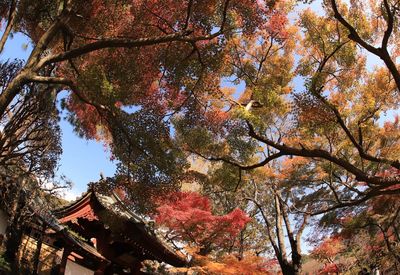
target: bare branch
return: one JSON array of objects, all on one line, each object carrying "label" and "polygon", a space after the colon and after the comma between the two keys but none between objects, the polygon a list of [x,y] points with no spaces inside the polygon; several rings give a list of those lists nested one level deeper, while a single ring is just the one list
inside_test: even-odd
[{"label": "bare branch", "polygon": [[17,16],[16,0],[13,0],[11,3],[9,15],[7,21],[6,29],[5,30],[0,40],[0,53],[2,53],[4,49],[5,44],[7,40],[16,21]]}]

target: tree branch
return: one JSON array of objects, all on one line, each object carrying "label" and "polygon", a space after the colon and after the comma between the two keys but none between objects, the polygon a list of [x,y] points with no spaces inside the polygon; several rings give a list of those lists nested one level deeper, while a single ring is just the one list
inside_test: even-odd
[{"label": "tree branch", "polygon": [[188,36],[192,31],[183,31],[185,32],[180,32],[163,36],[156,37],[142,38],[137,39],[121,38],[114,38],[102,39],[82,46],[62,53],[51,55],[45,58],[39,63],[38,67],[42,67],[48,64],[59,62],[75,58],[91,52],[107,48],[130,48],[148,46],[158,44],[171,42],[176,41],[185,41],[184,38]]},{"label": "tree branch", "polygon": [[384,34],[384,36],[382,40],[382,49],[387,49],[389,39],[393,31],[394,20],[392,12],[391,12],[389,4],[387,0],[383,0],[383,3],[386,11],[387,17],[386,22],[387,20],[387,28]]},{"label": "tree branch", "polygon": [[315,212],[309,213],[312,216],[314,216],[326,213],[335,210],[342,208],[345,208],[358,205],[374,197],[377,197],[383,195],[387,195],[400,194],[400,189],[390,190],[392,189],[386,190],[381,190],[378,188],[374,188],[369,191],[362,197],[361,198],[346,202],[343,202],[335,205]]},{"label": "tree branch", "polygon": [[272,246],[277,257],[281,254],[281,252],[274,239],[272,235],[271,229],[271,225],[267,218],[267,217],[262,207],[259,202],[254,199],[247,197],[243,199],[253,202],[256,205],[259,210],[264,221],[266,225],[267,229],[268,239],[269,239]]},{"label": "tree branch", "polygon": [[368,43],[360,37],[357,31],[340,13],[337,5],[336,0],[331,0],[331,5],[334,13],[334,17],[345,27],[347,28],[350,33],[348,37],[352,40],[371,53],[381,58],[384,62],[394,79],[398,90],[400,90],[400,74],[395,63],[394,63],[389,54],[387,48],[387,44],[393,29],[393,23],[391,18],[390,20],[390,8],[386,0],[384,1],[385,9],[387,9],[388,15],[387,28],[384,34],[382,42],[382,48],[377,48]]},{"label": "tree branch", "polygon": [[246,166],[247,165],[242,165],[236,162],[234,162],[226,158],[222,157],[208,157],[196,151],[189,149],[188,151],[205,159],[211,161],[221,161],[227,163],[240,169],[245,171],[250,170],[264,166],[273,160],[285,155],[285,154],[280,152],[269,156],[262,161],[261,162]]},{"label": "tree branch", "polygon": [[16,4],[17,6],[16,0],[13,0],[11,3],[9,15],[7,22],[6,28],[0,40],[0,53],[2,53],[4,49],[5,44],[7,40],[16,21],[17,15],[16,17],[17,11]]},{"label": "tree branch", "polygon": [[360,37],[357,31],[340,13],[337,5],[336,0],[331,0],[331,5],[334,12],[334,16],[343,26],[347,28],[350,33],[349,38],[359,44],[364,48],[370,52],[376,54],[374,55],[379,55],[380,53],[378,49],[373,46],[369,44]]},{"label": "tree branch", "polygon": [[302,147],[301,149],[285,145],[286,144],[279,144],[267,138],[263,137],[256,133],[254,128],[252,124],[248,121],[246,121],[249,129],[249,135],[255,139],[278,150],[280,155],[291,155],[307,157],[315,158],[319,158],[327,160],[341,167],[349,172],[355,176],[358,181],[367,183],[379,186],[380,188],[384,188],[395,185],[400,183],[399,177],[381,178],[383,177],[371,176],[369,175],[352,164],[348,161],[342,158],[339,158],[322,149],[309,149]]}]

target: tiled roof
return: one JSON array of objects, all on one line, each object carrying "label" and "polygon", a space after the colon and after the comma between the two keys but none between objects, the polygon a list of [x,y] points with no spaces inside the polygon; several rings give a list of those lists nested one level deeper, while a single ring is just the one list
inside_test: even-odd
[{"label": "tiled roof", "polygon": [[33,205],[35,206],[31,206],[31,208],[39,219],[43,222],[49,227],[54,230],[56,234],[62,235],[63,238],[78,249],[90,254],[95,257],[101,260],[106,260],[95,248],[84,242],[80,240],[68,232],[67,228],[59,223],[58,219],[49,211],[44,208],[40,208],[38,204]]},{"label": "tiled roof", "polygon": [[163,247],[164,253],[171,255],[173,255],[177,258],[181,259],[182,262],[186,262],[183,256],[177,254],[181,253],[172,248],[170,244],[155,230],[153,228],[150,221],[146,221],[144,217],[138,216],[130,205],[120,199],[120,198],[116,192],[111,191],[107,194],[102,193],[95,191],[93,187],[89,187],[89,190],[85,193],[83,193],[81,197],[67,205],[55,211],[55,214],[59,217],[71,212],[77,207],[82,204],[87,200],[93,197],[99,202],[101,206],[109,211],[114,215],[131,222],[138,225],[137,226],[141,231],[152,239],[154,243],[158,244],[161,247]]}]

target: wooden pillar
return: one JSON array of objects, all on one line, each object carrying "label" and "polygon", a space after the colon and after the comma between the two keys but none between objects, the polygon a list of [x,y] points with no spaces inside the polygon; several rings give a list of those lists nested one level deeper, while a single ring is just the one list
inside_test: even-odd
[{"label": "wooden pillar", "polygon": [[60,265],[59,271],[59,275],[64,275],[65,273],[66,266],[68,258],[69,255],[71,251],[69,251],[71,250],[65,247],[63,253]]},{"label": "wooden pillar", "polygon": [[44,224],[43,223],[41,233],[37,241],[37,244],[35,252],[33,259],[33,275],[37,275],[38,273],[38,268],[40,260],[41,248],[42,248],[43,240],[46,229],[46,225]]}]

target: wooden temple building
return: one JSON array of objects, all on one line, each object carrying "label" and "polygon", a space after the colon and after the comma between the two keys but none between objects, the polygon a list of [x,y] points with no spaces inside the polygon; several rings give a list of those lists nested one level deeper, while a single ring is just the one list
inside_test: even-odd
[{"label": "wooden temple building", "polygon": [[29,256],[23,251],[21,255],[21,259],[35,258],[35,251],[39,263],[34,267],[38,274],[66,274],[70,275],[111,274],[144,274],[140,271],[142,267],[141,262],[145,260],[155,260],[159,262],[164,262],[173,266],[180,267],[187,264],[185,257],[174,250],[152,228],[151,224],[140,217],[122,201],[116,191],[106,195],[99,193],[90,187],[88,191],[82,197],[70,204],[58,209],[51,214],[43,214],[39,215],[38,223],[29,230],[22,246],[29,244],[35,247]]}]

